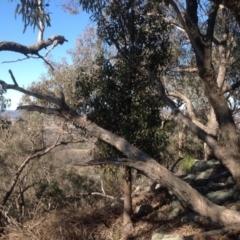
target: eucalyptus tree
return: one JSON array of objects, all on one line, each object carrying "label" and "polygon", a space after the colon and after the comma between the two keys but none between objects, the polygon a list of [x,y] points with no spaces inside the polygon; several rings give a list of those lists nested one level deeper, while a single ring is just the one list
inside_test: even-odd
[{"label": "eucalyptus tree", "polygon": [[[141,78],[136,71],[121,61],[108,59],[110,54],[114,53],[114,49],[110,49],[102,44],[102,40],[98,38],[95,29],[90,27],[79,37],[76,43],[76,47],[68,52],[72,57],[73,64],[68,64],[64,61],[60,63],[51,63],[55,70],[53,72],[50,67],[48,76],[43,76],[41,82],[32,84],[30,89],[47,93],[51,90],[52,94],[59,95],[59,91],[63,91],[66,100],[72,108],[76,109],[78,112],[87,114],[88,118],[103,127],[125,138],[132,143],[160,160],[162,156],[167,143],[167,137],[161,125],[161,121],[159,111],[162,106],[153,94],[146,77]],[[126,167],[124,186],[124,225],[131,221],[131,169]],[[118,157],[123,156],[121,152],[115,150],[114,148],[100,140],[98,140],[94,156],[94,159],[113,156]],[[144,38],[139,38],[135,44],[139,44]],[[37,102],[43,106],[41,101]],[[142,53],[139,49],[139,55]]]},{"label": "eucalyptus tree", "polygon": [[[165,102],[173,111],[176,116],[213,150],[214,155],[229,169],[238,184],[240,181],[239,160],[239,140],[231,110],[225,97],[225,93],[236,89],[237,85],[231,85],[231,80],[226,78],[226,72],[228,67],[229,55],[232,51],[232,44],[228,27],[229,22],[225,22],[222,34],[218,40],[215,36],[216,34],[216,19],[223,9],[218,3],[211,2],[205,6],[201,3],[196,1],[186,1],[186,5],[182,4],[184,2],[166,1],[171,5],[174,12],[173,17],[168,19],[171,22],[181,28],[187,38],[194,53],[195,64],[198,74],[198,79],[202,85],[202,92],[211,106],[211,124],[207,126],[199,120],[194,112],[193,105],[189,101],[189,112],[190,118],[184,115],[176,106],[167,93],[168,88],[164,84],[161,78],[154,70],[134,62],[126,50],[125,42],[122,43],[122,39],[118,40],[114,27],[117,21],[113,20],[118,17],[104,10],[112,3],[105,1],[80,1],[85,9],[93,12],[93,18],[98,21],[99,33],[110,44],[114,44],[118,51],[118,57],[142,74],[149,77],[157,90],[159,98]],[[213,50],[218,48],[219,60],[219,64],[217,75],[214,67],[213,58]],[[219,139],[214,138],[215,133],[208,129],[215,131],[219,128]],[[204,22],[199,20],[199,13],[209,20]],[[147,16],[157,16],[156,12],[149,10]],[[126,5],[135,3],[135,1],[126,1],[122,8]],[[155,5],[157,9],[162,4],[158,2]],[[105,33],[109,27],[110,31]],[[118,27],[120,29],[121,23]]]},{"label": "eucalyptus tree", "polygon": [[[119,56],[115,56],[115,61],[107,60],[103,60],[102,66],[104,71],[100,81],[104,84],[98,83],[101,87],[95,97],[93,106],[94,110],[88,117],[101,126],[123,137],[134,145],[139,147],[155,157],[160,158],[159,153],[159,148],[162,143],[161,136],[159,112],[160,104],[155,100],[151,89],[149,85],[149,79],[144,76],[139,76],[138,72],[127,65],[116,60]],[[110,46],[114,45],[115,48],[130,59],[137,64],[143,65],[152,71],[156,72],[165,66],[169,59],[167,31],[168,27],[165,21],[160,21],[156,15],[149,15],[145,14],[153,9],[153,4],[150,3],[144,4],[144,1],[115,1],[108,5],[100,6],[93,16],[94,21],[100,23],[97,28],[97,32],[100,38]],[[124,194],[124,204],[123,225],[125,226],[131,222],[131,169],[127,167],[125,171]],[[118,156],[122,156],[110,150],[106,155],[106,148],[102,147],[101,151],[105,151],[105,157],[109,157],[109,153]],[[163,14],[163,9],[159,8],[155,10],[161,17]],[[140,114],[140,109],[145,111]]]},{"label": "eucalyptus tree", "polygon": [[[223,34],[219,40],[215,38],[215,28],[216,18],[222,7],[219,2],[211,1],[202,13],[205,17],[204,28],[200,29],[199,13],[202,6],[200,1],[185,0],[185,5],[180,1],[169,0],[167,1],[170,6],[174,14],[169,20],[178,27],[179,31],[184,31],[190,45],[194,52],[195,61],[199,79],[203,89],[203,94],[213,109],[213,113],[219,128],[220,137],[216,139],[203,128],[193,116],[188,117],[177,107],[175,102],[169,96],[161,74],[159,74],[161,69],[152,68],[151,61],[151,57],[148,61],[138,62],[134,62],[125,43],[129,43],[129,38],[125,38],[121,35],[118,42],[118,31],[122,23],[119,26],[114,20],[118,15],[111,16],[111,12],[105,10],[115,2],[109,1],[80,1],[85,9],[93,12],[93,18],[101,9],[103,18],[101,22],[97,22],[99,29],[99,34],[104,31],[107,26],[115,31],[110,31],[111,35],[103,35],[109,38],[109,44],[114,44],[117,50],[117,58],[128,64],[140,74],[148,78],[151,85],[155,91],[153,91],[162,101],[172,109],[173,113],[178,120],[182,122],[195,134],[212,149],[215,155],[231,172],[238,185],[240,184],[239,158],[240,156],[238,135],[236,130],[236,126],[226,97],[226,93],[236,90],[239,85],[239,82],[232,83],[223,73],[228,69],[228,53],[231,48],[227,43],[229,43],[228,35]],[[188,184],[177,177],[144,152],[132,145],[125,139],[107,130],[102,128],[77,112],[67,104],[63,92],[56,96],[24,89],[18,86],[16,81],[11,85],[1,80],[1,85],[6,89],[14,89],[36,98],[50,102],[52,105],[48,107],[32,105],[20,106],[19,109],[24,109],[30,111],[36,111],[51,115],[56,115],[74,123],[82,127],[92,135],[114,146],[126,156],[125,158],[113,158],[91,162],[87,164],[109,164],[127,166],[133,167],[142,171],[149,177],[155,180],[173,191],[176,196],[188,206],[203,216],[207,217],[215,223],[221,225],[227,225],[240,222],[240,214],[236,211],[230,210],[220,206],[215,205],[189,186]],[[215,45],[217,49],[222,49],[219,59],[221,59],[218,71],[214,68],[212,55]],[[153,11],[146,11],[142,18],[145,23],[145,16],[154,16],[160,18],[153,8]],[[135,2],[136,1],[126,1],[120,10]],[[156,6],[163,9],[161,3],[155,2]],[[155,40],[156,49],[162,44]],[[145,1],[140,4],[140,8],[148,2]],[[130,17],[130,12],[126,10],[126,16]],[[153,42],[146,40],[145,46]],[[157,55],[163,57],[166,55],[161,55],[162,51]],[[107,21],[112,20],[111,24]],[[135,24],[136,28],[139,24]]]}]

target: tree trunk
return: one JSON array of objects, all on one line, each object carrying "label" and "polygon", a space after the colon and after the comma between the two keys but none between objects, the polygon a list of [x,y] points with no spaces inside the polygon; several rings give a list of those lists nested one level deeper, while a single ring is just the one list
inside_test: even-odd
[{"label": "tree trunk", "polygon": [[[25,109],[29,111],[36,111],[51,115],[55,115],[63,118],[80,126],[88,131],[89,135],[96,137],[115,147],[130,159],[128,159],[109,161],[107,163],[116,165],[133,167],[145,173],[149,177],[163,186],[171,190],[179,199],[185,205],[201,215],[210,219],[213,223],[226,226],[235,223],[240,223],[240,215],[238,212],[221,207],[213,203],[204,197],[185,182],[176,176],[145,153],[134,146],[124,139],[100,127],[94,123],[88,120],[83,116],[81,116],[67,106],[63,102],[60,109],[45,108],[37,106],[22,106],[17,109]],[[214,150],[214,154],[216,151],[216,156],[220,156],[223,162],[232,164],[231,169],[235,168],[237,172],[240,164],[233,166],[240,157],[235,159],[239,155],[234,155],[231,148],[227,154],[226,148],[218,145],[214,139],[201,129],[200,129],[181,113],[174,103],[166,95],[160,88],[160,90],[164,99],[174,110],[174,114],[183,120],[183,123],[192,129],[197,135],[201,139],[208,143]],[[233,157],[235,161],[231,161]]]},{"label": "tree trunk", "polygon": [[185,138],[186,132],[185,134],[186,129],[185,125],[180,122],[179,121],[178,127],[179,125],[178,136],[178,158],[183,158],[184,156],[183,150],[184,148],[184,144]]},{"label": "tree trunk", "polygon": [[228,226],[236,223],[240,223],[240,213],[215,204],[201,195],[201,194],[194,189],[188,184],[174,175],[169,171],[154,160],[152,159],[138,161],[131,159],[122,159],[116,158],[118,159],[110,158],[112,159],[98,160],[94,160],[87,163],[87,165],[110,164],[120,166],[129,166],[139,170],[143,172],[147,176],[158,183],[167,188],[171,190],[184,204],[200,214],[202,216],[207,218],[217,225],[224,226]]},{"label": "tree trunk", "polygon": [[[131,159],[114,159],[113,161],[101,162],[102,164],[105,163],[122,166],[126,166],[133,167],[141,171],[153,180],[159,183],[163,186],[169,189],[187,206],[202,216],[209,218],[213,223],[226,226],[235,223],[240,223],[240,215],[238,212],[221,207],[213,203],[204,197],[199,193],[195,190],[188,184],[176,176],[145,153],[134,146],[124,139],[106,130],[87,120],[80,116],[71,118],[74,123],[83,127],[88,130],[89,134],[98,138],[114,146],[125,155]],[[67,114],[68,119],[70,114]]]},{"label": "tree trunk", "polygon": [[124,182],[124,204],[123,221],[123,226],[125,226],[130,223],[131,223],[132,205],[132,200],[131,195],[132,191],[131,186],[132,188],[132,179],[131,168],[129,167],[125,167]]}]

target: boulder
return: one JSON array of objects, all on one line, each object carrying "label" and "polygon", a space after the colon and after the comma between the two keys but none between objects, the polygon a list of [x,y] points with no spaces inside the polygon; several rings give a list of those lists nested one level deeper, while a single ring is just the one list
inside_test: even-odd
[{"label": "boulder", "polygon": [[233,200],[234,195],[232,190],[219,190],[221,191],[216,191],[210,192],[204,195],[208,198],[208,199],[216,204],[220,205],[228,201]]}]

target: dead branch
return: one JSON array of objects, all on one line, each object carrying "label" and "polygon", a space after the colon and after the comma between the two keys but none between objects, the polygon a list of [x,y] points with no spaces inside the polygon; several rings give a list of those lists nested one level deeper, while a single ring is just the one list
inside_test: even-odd
[{"label": "dead branch", "polygon": [[52,66],[44,57],[39,54],[40,51],[45,48],[46,49],[50,46],[52,45],[52,48],[47,51],[46,55],[54,48],[58,45],[62,45],[64,42],[68,42],[68,40],[63,36],[59,35],[55,35],[45,40],[42,39],[43,35],[44,28],[42,25],[42,29],[39,32],[39,38],[37,43],[33,45],[29,46],[27,46],[14,42],[6,41],[0,42],[0,51],[7,51],[16,52],[22,54],[26,56],[26,58],[18,60],[16,61],[21,61],[26,59],[29,58],[29,55],[38,56],[36,57],[40,58],[48,65],[54,70]]},{"label": "dead branch", "polygon": [[187,110],[190,117],[190,118],[194,124],[195,124],[200,128],[207,132],[207,130],[206,126],[199,121],[195,113],[194,107],[193,107],[192,103],[188,97],[181,93],[177,91],[171,91],[173,92],[168,92],[168,95],[174,97],[178,98],[182,100],[186,103]]},{"label": "dead branch", "polygon": [[28,57],[29,54],[39,56],[39,51],[41,51],[43,49],[48,47],[54,43],[56,44],[56,43],[61,45],[65,42],[68,42],[68,40],[66,40],[64,36],[59,35],[55,35],[45,40],[43,40],[35,44],[30,46],[26,46],[15,42],[6,41],[0,42],[0,51],[7,51],[16,52],[24,55]]},{"label": "dead branch", "polygon": [[[210,218],[214,222],[218,221],[218,224],[223,221],[227,219],[228,214],[237,214],[235,218],[237,219],[226,225],[230,225],[238,222],[240,215],[238,212],[227,209],[223,207],[218,206],[210,201],[204,197],[198,192],[190,187],[185,181],[181,180],[176,176],[159,164],[149,157],[150,158],[146,161],[140,159],[136,160],[128,158],[111,158],[96,160],[91,160],[87,162],[83,162],[78,164],[73,164],[76,166],[86,166],[97,165],[108,164],[116,166],[128,166],[139,170],[143,172],[146,176],[165,187],[173,191],[176,196],[183,201],[186,205],[193,209],[197,212],[199,211],[201,216]],[[213,219],[216,218],[210,213],[215,211],[218,211],[217,219]]]},{"label": "dead branch", "polygon": [[13,81],[16,86],[18,86],[17,82],[11,70],[9,70],[9,72]]},{"label": "dead branch", "polygon": [[182,68],[176,67],[178,68],[171,68],[170,70],[174,72],[184,72],[193,73],[198,72],[198,68]]},{"label": "dead branch", "polygon": [[79,142],[83,140],[71,141],[59,141],[61,134],[59,134],[55,142],[55,143],[48,147],[44,147],[40,149],[34,149],[26,159],[22,162],[18,168],[10,185],[4,196],[1,204],[3,205],[1,206],[5,206],[5,205],[13,191],[16,185],[20,175],[29,162],[33,159],[44,156],[45,155],[55,148],[60,145],[65,145],[70,143]]}]

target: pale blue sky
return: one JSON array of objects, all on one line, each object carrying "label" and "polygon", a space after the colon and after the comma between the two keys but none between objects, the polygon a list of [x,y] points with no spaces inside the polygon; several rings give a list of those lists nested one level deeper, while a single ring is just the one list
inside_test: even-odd
[{"label": "pale blue sky", "polygon": [[[74,48],[75,43],[77,36],[83,32],[88,25],[92,24],[89,18],[89,15],[82,11],[77,15],[72,15],[64,12],[59,4],[64,0],[50,0],[51,5],[49,9],[51,13],[51,27],[46,28],[44,35],[44,39],[56,34],[65,36],[68,41],[63,44],[56,47],[51,53],[52,59],[60,61],[62,57],[67,57],[66,52],[68,50]],[[0,79],[5,81],[8,83],[13,83],[7,70],[11,69],[17,81],[20,86],[29,86],[33,81],[37,81],[41,74],[46,72],[43,62],[43,60],[30,59],[11,63],[1,63],[4,61],[13,61],[24,57],[23,55],[6,51],[0,51]],[[23,35],[23,23],[20,15],[15,19],[14,13],[17,1],[10,2],[7,0],[0,0],[0,21],[1,25],[0,30],[0,42],[5,41],[12,41],[20,43],[24,45],[30,45],[35,44],[37,40],[38,30],[33,31],[29,26]],[[9,90],[5,96],[11,99],[12,103],[11,107],[9,109],[15,110],[21,97],[21,94],[15,91],[11,91]],[[44,55],[44,49],[41,53]]]}]

